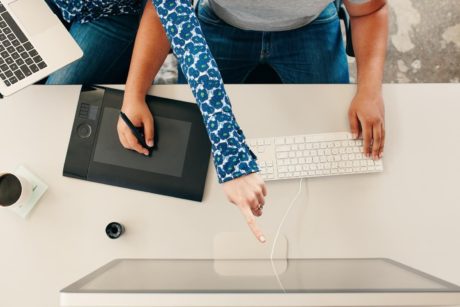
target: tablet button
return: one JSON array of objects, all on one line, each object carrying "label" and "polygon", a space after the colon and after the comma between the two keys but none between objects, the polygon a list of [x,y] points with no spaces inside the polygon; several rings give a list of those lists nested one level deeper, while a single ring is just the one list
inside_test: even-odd
[{"label": "tablet button", "polygon": [[88,138],[91,136],[92,130],[91,126],[89,124],[85,123],[81,124],[77,127],[77,133],[79,137],[84,138]]}]

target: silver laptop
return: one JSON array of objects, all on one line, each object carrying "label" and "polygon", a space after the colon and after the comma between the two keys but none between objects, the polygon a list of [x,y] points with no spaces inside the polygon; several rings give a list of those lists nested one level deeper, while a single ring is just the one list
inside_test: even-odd
[{"label": "silver laptop", "polygon": [[9,95],[23,88],[40,80],[68,64],[82,57],[83,53],[59,19],[50,9],[44,0],[0,0],[0,93],[5,96]]},{"label": "silver laptop", "polygon": [[156,307],[249,307],[286,307],[327,306],[451,306],[460,305],[460,287],[388,259],[307,259],[263,260],[165,260],[143,259],[121,259],[113,261],[61,291],[60,296],[61,307],[105,306]]}]

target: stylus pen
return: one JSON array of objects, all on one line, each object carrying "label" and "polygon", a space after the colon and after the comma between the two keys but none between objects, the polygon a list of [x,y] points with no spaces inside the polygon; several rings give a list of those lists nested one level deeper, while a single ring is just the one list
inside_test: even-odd
[{"label": "stylus pen", "polygon": [[128,117],[124,113],[120,111],[120,115],[122,119],[126,124],[134,135],[138,141],[145,149],[149,150],[149,156],[152,152],[152,147],[150,147],[145,143],[145,139],[143,134],[142,132],[142,128],[136,127],[135,127]]}]

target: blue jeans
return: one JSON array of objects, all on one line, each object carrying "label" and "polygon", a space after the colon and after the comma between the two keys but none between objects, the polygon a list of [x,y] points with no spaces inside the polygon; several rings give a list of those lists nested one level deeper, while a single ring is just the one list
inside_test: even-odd
[{"label": "blue jeans", "polygon": [[[68,65],[49,76],[46,82],[48,84],[92,84],[96,83],[115,84],[124,84],[126,81],[135,38],[140,20],[141,15],[122,15],[118,16],[104,17],[92,22],[82,24],[78,22],[67,23],[62,21],[85,54],[82,58]],[[58,9],[51,0],[46,0],[51,9],[59,16],[61,15]]]},{"label": "blue jeans", "polygon": [[[260,64],[267,64],[275,70],[283,83],[305,84],[324,83],[349,83],[349,76],[348,65],[337,11],[335,6],[332,2],[318,17],[314,22],[295,30],[276,32],[266,32],[242,30],[226,23],[216,15],[206,1],[199,1],[197,9],[197,15],[206,39],[215,58],[225,83],[244,83],[249,74]],[[185,78],[179,68],[179,83],[186,83]]]}]

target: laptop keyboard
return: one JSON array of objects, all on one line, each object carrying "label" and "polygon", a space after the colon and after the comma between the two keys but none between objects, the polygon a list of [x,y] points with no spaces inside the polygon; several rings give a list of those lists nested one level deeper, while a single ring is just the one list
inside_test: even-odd
[{"label": "laptop keyboard", "polygon": [[34,47],[2,4],[0,2],[0,78],[8,87],[33,74],[47,67],[47,65],[40,56]]}]

